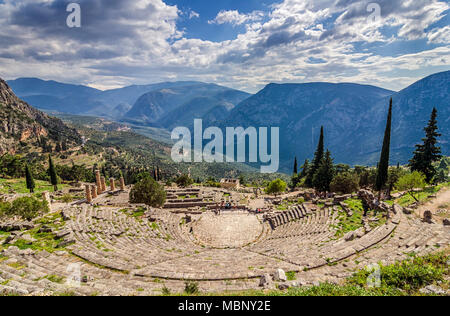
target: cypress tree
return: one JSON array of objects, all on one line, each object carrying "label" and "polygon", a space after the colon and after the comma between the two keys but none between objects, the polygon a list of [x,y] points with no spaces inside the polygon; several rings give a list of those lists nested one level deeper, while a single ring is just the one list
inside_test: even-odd
[{"label": "cypress tree", "polygon": [[26,179],[26,183],[27,189],[31,192],[29,193],[34,193],[35,186],[35,182],[32,176],[32,174],[28,164],[27,164],[25,168]]},{"label": "cypress tree", "polygon": [[296,175],[298,174],[298,168],[297,157],[295,157],[294,165],[293,174]]},{"label": "cypress tree", "polygon": [[324,158],[324,129],[322,125],[319,141],[314,157],[311,167],[310,167],[306,178],[305,183],[308,187],[312,187],[313,183],[313,179],[316,172],[320,166],[321,163]]},{"label": "cypress tree", "polygon": [[413,157],[410,161],[410,166],[412,171],[417,171],[422,173],[426,176],[426,180],[429,184],[436,174],[436,170],[432,163],[439,161],[442,157],[441,152],[441,148],[437,146],[437,138],[441,136],[437,131],[438,130],[437,121],[437,109],[434,107],[432,112],[431,117],[427,126],[424,130],[427,136],[421,140],[423,140],[423,144],[416,145],[416,149]]},{"label": "cypress tree", "polygon": [[380,160],[377,170],[377,175],[375,188],[379,191],[379,200],[381,197],[381,191],[386,183],[388,178],[388,174],[390,154],[391,129],[392,121],[392,113],[393,101],[391,97],[390,104],[388,114],[387,122],[385,131],[383,145],[381,153]]},{"label": "cypress tree", "polygon": [[58,190],[58,179],[56,171],[51,155],[49,155],[49,170],[48,170],[50,178],[50,181],[54,188],[54,192]]},{"label": "cypress tree", "polygon": [[300,178],[303,178],[307,176],[309,169],[309,161],[310,160],[306,159],[302,167],[301,166],[302,170],[300,174]]},{"label": "cypress tree", "polygon": [[330,185],[333,179],[335,172],[333,162],[330,151],[327,149],[325,156],[322,160],[319,167],[314,176],[313,181],[313,185],[316,190],[320,192],[330,192]]}]

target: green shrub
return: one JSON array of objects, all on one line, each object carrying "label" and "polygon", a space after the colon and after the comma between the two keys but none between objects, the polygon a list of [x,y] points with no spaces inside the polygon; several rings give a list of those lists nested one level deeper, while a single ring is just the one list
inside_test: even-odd
[{"label": "green shrub", "polygon": [[185,290],[184,290],[186,294],[191,295],[198,294],[199,290],[198,287],[198,283],[192,281],[188,281],[186,282],[185,283]]},{"label": "green shrub", "polygon": [[187,187],[193,184],[194,182],[189,176],[184,174],[185,175],[182,175],[176,179],[176,184],[180,187]]},{"label": "green shrub", "polygon": [[171,293],[170,289],[165,286],[162,288],[162,294],[165,296],[167,296],[171,294]]},{"label": "green shrub", "polygon": [[330,188],[332,192],[340,193],[345,194],[349,194],[358,191],[359,187],[359,176],[356,174],[349,172],[344,172],[336,175],[333,179],[330,185]]},{"label": "green shrub", "polygon": [[[430,255],[423,257],[416,257],[392,264],[387,266],[380,264],[381,287],[386,288],[396,288],[410,292],[414,292],[423,287],[443,280],[444,273],[448,273],[448,267],[447,263],[450,258],[441,252],[440,254]],[[364,270],[360,270],[349,279],[350,284],[361,286],[365,286],[367,282],[367,279],[372,272]]]},{"label": "green shrub", "polygon": [[286,271],[286,276],[288,281],[293,281],[297,279],[296,274],[296,272],[294,271],[288,271],[287,273]]},{"label": "green shrub", "polygon": [[426,176],[419,172],[415,171],[413,172],[405,175],[400,178],[395,185],[395,188],[400,191],[407,191],[410,196],[417,202],[419,201],[417,197],[415,195],[414,189],[424,189],[426,185]]},{"label": "green shrub", "polygon": [[284,181],[280,179],[273,180],[275,181],[270,182],[266,189],[266,193],[268,194],[272,194],[276,195],[280,193],[282,193],[286,191],[287,185]]},{"label": "green shrub", "polygon": [[27,220],[31,220],[36,217],[40,214],[43,214],[49,212],[48,202],[39,200],[33,197],[24,197],[16,199],[8,208],[8,205],[2,205],[4,215],[9,216],[19,216]]},{"label": "green shrub", "polygon": [[164,205],[166,198],[166,193],[163,187],[152,178],[150,177],[145,177],[133,186],[131,190],[129,195],[131,203],[143,203],[149,206],[154,207],[160,207]]}]

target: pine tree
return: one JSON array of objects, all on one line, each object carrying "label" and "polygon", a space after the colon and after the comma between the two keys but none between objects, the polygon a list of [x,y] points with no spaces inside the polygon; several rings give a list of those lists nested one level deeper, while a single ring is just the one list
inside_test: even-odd
[{"label": "pine tree", "polygon": [[297,157],[295,157],[294,165],[293,174],[296,175],[298,174],[298,168]]},{"label": "pine tree", "polygon": [[309,167],[309,161],[310,160],[306,159],[302,167],[301,168],[302,170],[300,174],[300,178],[303,178],[307,176],[309,169],[310,165]]},{"label": "pine tree", "polygon": [[27,189],[31,192],[29,193],[34,193],[35,186],[35,182],[32,176],[32,174],[28,164],[27,164],[25,168],[26,179],[26,183]]},{"label": "pine tree", "polygon": [[50,178],[50,181],[54,188],[54,191],[58,191],[58,179],[56,171],[51,155],[49,155],[49,168],[48,170]]},{"label": "pine tree", "polygon": [[319,167],[316,172],[313,179],[313,185],[316,190],[320,192],[330,192],[330,185],[334,177],[335,172],[333,162],[331,155],[331,151],[327,150],[325,156],[322,160]]},{"label": "pine tree", "polygon": [[375,187],[379,192],[379,200],[381,197],[381,191],[385,185],[388,179],[388,174],[390,154],[391,129],[392,121],[392,115],[393,101],[391,97],[390,103],[387,121],[384,137],[382,150],[381,152],[380,161],[378,165],[376,183]]},{"label": "pine tree", "polygon": [[423,144],[416,145],[416,149],[413,157],[410,161],[410,166],[412,171],[417,171],[422,173],[426,176],[426,180],[429,184],[431,182],[436,174],[436,170],[432,163],[439,161],[442,157],[441,152],[441,148],[437,146],[437,138],[441,136],[437,131],[438,130],[437,121],[437,109],[433,108],[430,120],[427,126],[424,130],[427,136],[421,140],[423,140]]},{"label": "pine tree", "polygon": [[320,166],[321,163],[324,157],[324,129],[322,125],[319,141],[316,152],[315,151],[314,159],[310,168],[309,169],[305,182],[306,186],[311,187],[313,186],[313,179],[316,172]]}]

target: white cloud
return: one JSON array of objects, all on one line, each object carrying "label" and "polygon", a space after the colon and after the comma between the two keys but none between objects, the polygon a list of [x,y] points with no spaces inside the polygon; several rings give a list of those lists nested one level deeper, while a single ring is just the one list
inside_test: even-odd
[{"label": "white cloud", "polygon": [[[177,7],[167,5],[161,0],[130,0],[114,1],[112,6],[110,0],[80,0],[81,6],[87,15],[80,30],[69,29],[64,25],[66,11],[60,12],[61,0],[44,0],[38,7],[35,0],[6,0],[0,6],[0,76],[9,79],[21,76],[29,76],[107,87],[172,80],[196,80],[221,84],[254,92],[270,82],[344,81],[378,85],[390,89],[399,89],[430,73],[448,69],[450,62],[449,27],[433,28],[426,34],[425,29],[433,26],[441,17],[448,4],[438,0],[416,0],[412,1],[380,0],[381,16],[375,23],[368,24],[367,1],[333,0],[286,0],[271,7],[270,12],[243,14],[236,11],[221,11],[212,23],[222,24],[245,25],[245,31],[234,39],[218,42],[184,37],[184,32],[176,27],[179,16],[197,18],[192,12],[181,13]],[[388,48],[390,43],[400,39],[404,41],[416,38],[426,38],[438,47],[413,54],[401,54],[397,56],[382,56],[376,52]],[[393,35],[384,32],[385,28],[396,30]]]},{"label": "white cloud", "polygon": [[200,14],[192,10],[189,12],[189,19],[198,18],[200,17]]},{"label": "white cloud", "polygon": [[427,35],[428,41],[429,43],[442,44],[450,44],[450,26],[446,26],[442,28],[436,28],[430,31]]},{"label": "white cloud", "polygon": [[255,11],[248,14],[244,14],[240,13],[236,10],[230,10],[228,11],[224,10],[220,11],[214,20],[208,21],[209,24],[226,24],[226,23],[234,25],[241,25],[248,22],[258,21],[262,19],[264,15],[264,13],[260,11]]}]

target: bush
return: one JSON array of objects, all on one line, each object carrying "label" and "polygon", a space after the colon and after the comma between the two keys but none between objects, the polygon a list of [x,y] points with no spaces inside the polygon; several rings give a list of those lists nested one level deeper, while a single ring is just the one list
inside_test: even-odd
[{"label": "bush", "polygon": [[[380,265],[381,286],[385,288],[396,288],[410,292],[416,291],[423,287],[443,280],[444,273],[448,273],[448,266],[447,264],[449,257],[442,253],[438,254],[433,254],[422,257],[415,257],[388,266]],[[355,274],[349,279],[349,283],[361,286],[366,286],[368,277],[371,275],[372,271],[361,270]]]},{"label": "bush", "polygon": [[146,177],[141,180],[136,184],[132,188],[129,195],[131,203],[143,203],[149,206],[154,207],[160,207],[164,205],[166,198],[166,193],[163,187],[153,179],[150,177]]},{"label": "bush", "polygon": [[330,188],[332,192],[340,193],[345,194],[349,194],[355,192],[359,190],[359,179],[358,175],[350,172],[344,172],[336,175],[333,179],[330,185]]},{"label": "bush", "polygon": [[185,293],[189,295],[193,295],[198,293],[199,292],[198,285],[196,282],[188,281],[190,282],[185,282]]},{"label": "bush", "polygon": [[266,189],[266,193],[268,194],[272,194],[277,195],[278,193],[282,193],[286,191],[287,185],[285,182],[280,179],[273,180],[275,181],[270,182]]},{"label": "bush", "polygon": [[27,220],[31,220],[41,214],[49,212],[48,202],[39,200],[33,197],[23,197],[17,199],[11,204],[7,203],[3,203],[4,205],[0,207],[3,208],[2,213],[7,216],[19,216]]},{"label": "bush", "polygon": [[7,202],[0,202],[0,217],[6,216],[6,215],[9,211],[11,207],[11,203]]},{"label": "bush", "polygon": [[414,189],[424,189],[426,185],[426,176],[419,172],[415,171],[413,172],[403,176],[399,179],[395,185],[395,188],[400,191],[406,191],[413,197],[416,202],[418,202],[418,198],[414,195]]},{"label": "bush", "polygon": [[193,184],[195,182],[187,175],[182,175],[176,179],[176,183],[179,187],[183,187],[184,188],[189,186]]}]

